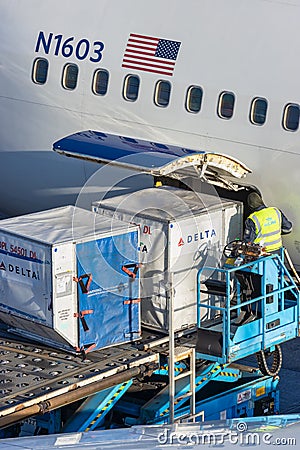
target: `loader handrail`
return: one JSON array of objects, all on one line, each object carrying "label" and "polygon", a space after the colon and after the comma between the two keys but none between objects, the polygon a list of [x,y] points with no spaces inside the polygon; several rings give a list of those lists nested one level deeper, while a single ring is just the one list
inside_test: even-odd
[{"label": "loader handrail", "polygon": [[[211,353],[207,346],[207,355],[203,350],[202,357],[208,355],[208,359],[224,363],[230,360],[236,360],[239,353],[243,357],[274,346],[279,343],[297,336],[299,331],[299,313],[300,293],[296,284],[279,255],[274,255],[263,256],[239,266],[230,265],[218,268],[204,266],[197,273],[197,324],[199,336],[203,334],[203,339],[215,339],[215,343],[220,342],[218,353]],[[205,300],[202,299],[201,294],[206,294]],[[206,290],[200,288],[206,283]],[[205,272],[210,273],[205,279]],[[253,352],[249,351],[252,345]]]}]

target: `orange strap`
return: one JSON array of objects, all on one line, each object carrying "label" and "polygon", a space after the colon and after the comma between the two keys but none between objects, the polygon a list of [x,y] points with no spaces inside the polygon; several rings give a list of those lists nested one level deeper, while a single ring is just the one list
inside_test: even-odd
[{"label": "orange strap", "polygon": [[[127,264],[122,266],[122,271],[123,271],[130,277],[134,279],[135,279],[137,274],[138,270],[141,266],[140,264]],[[133,271],[132,271],[128,269],[134,268]]]},{"label": "orange strap", "polygon": [[80,313],[74,313],[74,317],[81,318],[83,318],[85,315],[90,314],[91,314],[95,311],[91,310],[84,310],[82,311],[78,312]]},{"label": "orange strap", "polygon": [[[77,282],[80,285],[82,293],[85,294],[89,292],[89,290],[92,280],[92,274],[83,274],[85,275],[81,275],[78,279],[77,277],[73,277],[73,281]],[[86,284],[84,284],[83,280],[84,278],[88,278]]]},{"label": "orange strap", "polygon": [[85,332],[89,331],[89,328],[86,321],[84,316],[90,314],[91,314],[95,311],[91,310],[83,310],[78,313],[74,313],[74,317],[75,317],[79,318],[82,324],[83,329]]},{"label": "orange strap", "polygon": [[141,299],[139,298],[137,299],[126,300],[122,303],[125,304],[137,304],[141,302]]},{"label": "orange strap", "polygon": [[75,351],[82,354],[82,360],[83,362],[86,358],[86,354],[92,350],[96,347],[96,344],[95,343],[91,344],[86,348],[88,349],[85,349],[83,345],[81,348],[77,347],[75,347]]}]

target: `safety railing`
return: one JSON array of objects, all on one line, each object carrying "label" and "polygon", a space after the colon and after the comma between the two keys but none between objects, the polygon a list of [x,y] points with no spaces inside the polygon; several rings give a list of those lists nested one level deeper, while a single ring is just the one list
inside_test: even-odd
[{"label": "safety railing", "polygon": [[[228,266],[220,268],[215,268],[206,266],[198,271],[197,280],[197,321],[198,329],[207,330],[212,330],[216,329],[216,323],[219,323],[219,330],[222,341],[222,355],[218,358],[208,358],[221,362],[226,362],[230,347],[233,343],[231,336],[240,327],[233,327],[234,321],[245,307],[259,310],[259,315],[263,325],[259,327],[260,333],[261,347],[266,349],[266,335],[271,329],[266,327],[271,325],[267,319],[268,299],[277,297],[278,301],[276,309],[278,313],[282,312],[291,307],[296,308],[295,321],[295,325],[298,329],[299,311],[299,292],[298,288],[279,255],[274,254],[269,256],[262,257],[238,266]],[[236,275],[237,271],[246,273],[261,274],[261,290],[260,294],[245,300],[241,287]],[[277,274],[276,278],[279,282],[271,292],[267,292],[267,284],[266,280],[267,266],[270,270],[270,264],[275,266],[273,268]],[[216,289],[208,290],[200,289],[206,280],[212,280],[216,282]],[[205,272],[213,273],[212,278],[205,278]],[[206,295],[205,301],[201,296]]]}]

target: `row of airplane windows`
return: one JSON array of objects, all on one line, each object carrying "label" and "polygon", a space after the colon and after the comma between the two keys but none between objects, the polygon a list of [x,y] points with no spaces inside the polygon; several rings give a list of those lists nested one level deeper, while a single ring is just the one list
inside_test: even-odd
[{"label": "row of airplane windows", "polygon": [[[268,103],[267,99],[260,97],[255,97],[250,103],[249,119],[252,124],[262,126],[266,121],[267,117]],[[300,112],[300,108],[299,104],[293,103],[287,103],[283,109],[282,122],[282,127],[288,131],[295,131],[299,128]],[[230,120],[234,114],[235,96],[234,92],[224,91],[220,93],[217,105],[217,113],[220,118]],[[187,112],[196,114],[200,112],[202,106],[203,92],[202,87],[193,85],[187,88],[185,102],[185,108]],[[167,107],[170,102],[172,85],[170,81],[160,80],[156,82],[154,90],[154,103],[159,107]],[[92,91],[94,95],[103,96],[107,94],[109,83],[109,72],[105,69],[96,69],[93,75],[92,82]],[[124,77],[123,90],[123,98],[127,101],[135,102],[138,98],[140,85],[140,78],[136,75],[129,74]],[[73,90],[77,87],[79,72],[79,68],[76,64],[68,63],[63,67],[62,76],[62,88],[69,90]],[[36,58],[33,63],[32,72],[32,79],[34,83],[42,85],[46,83],[48,78],[49,62],[46,58]]]}]

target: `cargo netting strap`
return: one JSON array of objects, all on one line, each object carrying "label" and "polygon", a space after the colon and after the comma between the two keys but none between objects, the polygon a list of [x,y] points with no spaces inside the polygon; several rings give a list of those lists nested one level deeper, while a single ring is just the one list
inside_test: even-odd
[{"label": "cargo netting strap", "polygon": [[142,301],[141,300],[140,298],[135,298],[137,299],[132,299],[124,300],[123,303],[125,305],[134,304],[138,304]]},{"label": "cargo netting strap", "polygon": [[87,353],[88,353],[96,348],[96,343],[92,343],[81,347],[82,348],[76,347],[75,346],[75,351],[79,353],[81,353],[82,359],[82,361],[85,361]]},{"label": "cargo netting strap", "polygon": [[[131,264],[123,265],[122,267],[122,271],[126,273],[129,277],[135,279],[139,268],[140,268],[140,264],[137,264],[133,263],[135,264]],[[132,269],[133,267],[133,270],[129,270]]]},{"label": "cargo netting strap", "polygon": [[90,314],[91,314],[95,311],[91,310],[83,310],[85,311],[81,311],[78,313],[74,313],[74,317],[76,317],[80,319],[83,329],[85,332],[89,331],[89,328],[86,321],[84,316]]},{"label": "cargo netting strap", "polygon": [[[78,277],[73,277],[73,281],[77,282],[79,285],[83,294],[85,294],[89,292],[89,289],[91,284],[92,278],[92,274],[84,274],[77,278]],[[83,281],[84,278],[87,278],[87,280],[85,284]]]}]

